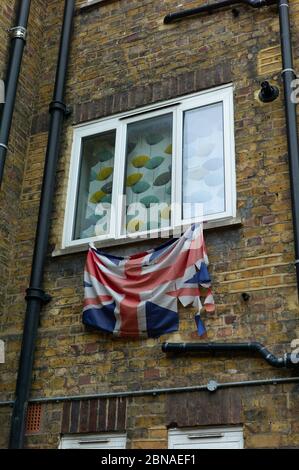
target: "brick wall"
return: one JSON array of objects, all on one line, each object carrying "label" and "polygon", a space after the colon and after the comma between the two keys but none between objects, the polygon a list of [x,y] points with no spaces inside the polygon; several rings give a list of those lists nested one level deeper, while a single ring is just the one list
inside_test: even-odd
[{"label": "brick wall", "polygon": [[[16,103],[13,120],[2,188],[0,195],[1,226],[0,241],[0,257],[1,261],[0,274],[0,289],[1,295],[0,305],[4,305],[4,295],[3,288],[6,287],[6,294],[9,295],[9,285],[7,281],[10,268],[14,266],[13,260],[16,252],[15,247],[16,238],[19,231],[19,206],[28,146],[31,129],[31,122],[36,104],[39,74],[41,67],[40,44],[43,28],[41,2],[32,1],[31,12],[28,28],[28,39],[24,52],[18,87]],[[7,32],[9,28],[15,25],[16,17],[16,11],[15,2],[3,1],[0,7],[1,11],[0,40],[0,76],[4,80],[6,76],[7,64],[10,48],[10,44]],[[5,314],[5,309],[1,307],[1,315]]]},{"label": "brick wall", "polygon": [[[8,210],[10,200],[14,200],[14,195],[11,196],[12,190],[4,186],[4,190],[2,190],[0,197],[0,276],[0,305],[4,306],[5,288],[5,283],[4,281],[7,277],[9,258],[9,234],[12,223]],[[8,48],[8,40],[6,30],[9,28],[14,17],[14,9],[10,1],[0,5],[0,78],[4,81],[6,67]],[[2,107],[1,103],[0,107]]]},{"label": "brick wall", "polygon": [[[279,50],[279,25],[275,8],[255,10],[240,6],[237,19],[229,10],[210,16],[195,18],[171,25],[163,25],[164,15],[179,8],[182,2],[145,0],[119,1],[104,2],[76,14],[65,101],[75,110],[64,124],[47,264],[45,272],[45,290],[54,297],[42,312],[36,352],[31,396],[36,397],[91,394],[106,392],[204,384],[212,378],[220,382],[238,381],[266,377],[287,377],[291,372],[273,369],[257,357],[228,355],[223,357],[167,356],[161,352],[161,341],[195,341],[193,310],[182,309],[180,331],[162,338],[139,341],[112,340],[108,335],[87,332],[81,323],[82,293],[82,272],[86,253],[50,257],[52,250],[60,247],[71,149],[72,125],[144,105],[230,82],[235,86],[235,123],[238,212],[242,225],[207,231],[206,236],[217,307],[216,313],[205,319],[209,340],[233,342],[255,340],[265,343],[274,353],[281,354],[290,348],[290,342],[299,335],[298,310],[293,262],[294,254],[283,98],[264,106],[256,98],[260,80],[269,79],[281,88]],[[182,394],[127,398],[126,403],[126,427],[130,447],[166,447],[168,426],[198,426],[236,423],[244,425],[247,447],[293,447],[299,445],[299,430],[296,421],[298,386],[289,384],[235,389],[210,395],[204,392],[194,392],[191,397]],[[23,294],[28,285],[47,134],[47,108],[52,95],[63,2],[52,0],[48,3],[43,25],[43,43],[37,95],[33,114],[30,139],[26,139],[27,151],[26,165],[21,172],[14,228],[10,231],[17,255],[11,268],[3,317],[2,335],[7,341],[7,362],[3,368],[2,381],[3,399],[13,398],[24,310]],[[65,414],[78,412],[77,432],[82,415],[84,429],[91,431],[90,424],[84,420],[88,413],[85,408],[97,406],[97,430],[108,430],[99,424],[109,415],[109,399],[102,408],[101,402],[83,401],[69,404],[43,404],[43,420],[39,433],[27,437],[28,447],[57,447],[60,433],[71,430]],[[6,445],[10,409],[1,407],[2,446]],[[298,5],[292,0],[294,46],[299,42]],[[110,248],[116,254],[126,253],[137,247]],[[198,1],[183,1],[184,7],[198,6]],[[28,57],[28,73],[36,70]],[[244,291],[251,295],[246,303],[241,295]],[[38,28],[32,23],[32,35],[37,34]],[[295,56],[298,67],[298,47],[294,47]],[[228,406],[227,413],[221,405],[222,399]],[[212,410],[203,414],[196,410]]]},{"label": "brick wall", "polygon": [[[43,28],[43,2],[39,0],[32,0],[30,19],[29,20],[27,41],[24,52],[11,131],[2,187],[0,193],[0,333],[5,341],[6,365],[0,364],[0,382],[1,396],[14,388],[16,373],[16,368],[10,369],[11,357],[15,358],[20,346],[20,333],[23,319],[20,315],[18,327],[15,321],[14,314],[18,304],[23,309],[23,304],[25,288],[21,285],[14,289],[14,279],[16,266],[15,260],[19,253],[26,249],[26,242],[20,234],[20,222],[22,218],[20,210],[20,204],[25,167],[26,166],[31,129],[31,123],[38,97],[38,83],[41,72],[41,48]],[[0,78],[5,80],[10,45],[7,30],[11,27],[15,26],[17,6],[17,2],[2,0],[0,6]],[[1,429],[7,429],[9,424],[5,415],[3,427],[1,418]],[[28,280],[28,272],[23,273],[19,275],[24,275]],[[2,432],[0,440],[4,437]]]}]

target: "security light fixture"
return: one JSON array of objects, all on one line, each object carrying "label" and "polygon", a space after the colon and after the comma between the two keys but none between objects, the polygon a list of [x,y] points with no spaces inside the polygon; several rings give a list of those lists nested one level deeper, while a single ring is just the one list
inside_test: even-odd
[{"label": "security light fixture", "polygon": [[273,86],[267,81],[263,81],[261,84],[261,90],[259,94],[259,99],[264,103],[272,102],[273,101],[277,99],[279,95],[279,91],[278,87],[274,86]]}]

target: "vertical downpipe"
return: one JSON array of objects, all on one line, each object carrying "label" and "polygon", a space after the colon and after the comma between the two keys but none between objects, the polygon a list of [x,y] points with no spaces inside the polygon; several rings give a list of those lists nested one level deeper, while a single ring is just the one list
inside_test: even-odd
[{"label": "vertical downpipe", "polygon": [[296,102],[292,99],[293,87],[292,89],[293,80],[297,77],[293,67],[292,47],[290,25],[289,4],[289,0],[279,0],[278,4],[279,8],[280,27],[281,47],[282,51],[283,71],[282,71],[284,87],[286,120],[288,143],[288,153],[290,173],[292,205],[295,254],[295,263],[297,283],[297,292],[299,298],[299,155],[298,132],[298,128],[296,110]]},{"label": "vertical downpipe", "polygon": [[63,119],[66,112],[66,107],[63,100],[69,51],[74,11],[75,0],[65,0],[64,18],[63,22],[53,100],[50,106],[51,116],[42,187],[33,258],[30,283],[26,297],[27,304],[16,388],[16,395],[13,409],[9,447],[14,449],[23,448],[24,444],[25,422],[31,383],[35,346],[41,308],[50,298],[42,289],[45,259],[47,251],[49,231],[56,175],[56,170],[59,151],[59,142]]},{"label": "vertical downpipe", "polygon": [[10,59],[5,86],[5,99],[0,126],[0,187],[1,187],[3,176],[5,163],[12,120],[16,97],[18,81],[20,72],[24,48],[26,41],[27,27],[30,8],[31,0],[19,0],[19,12],[18,14],[17,25],[9,30],[11,38],[11,48]]}]

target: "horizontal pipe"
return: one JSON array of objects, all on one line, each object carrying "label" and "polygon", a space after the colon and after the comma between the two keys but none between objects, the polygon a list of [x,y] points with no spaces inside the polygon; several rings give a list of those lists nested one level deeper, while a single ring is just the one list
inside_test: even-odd
[{"label": "horizontal pipe", "polygon": [[283,367],[290,368],[299,367],[299,364],[292,361],[291,354],[287,353],[282,357],[277,357],[270,352],[267,348],[258,342],[236,343],[166,343],[168,342],[162,344],[162,351],[165,352],[184,353],[193,352],[198,352],[202,353],[206,352],[211,354],[217,352],[224,353],[241,352],[243,351],[257,353],[261,355],[268,363],[274,367],[283,368]]},{"label": "horizontal pipe", "polygon": [[199,7],[189,9],[166,15],[164,19],[164,23],[168,24],[181,19],[188,17],[197,15],[203,13],[213,13],[213,12],[226,7],[233,6],[237,4],[242,4],[250,6],[254,8],[259,8],[270,5],[275,4],[278,0],[224,0],[219,2],[211,4],[206,4]]},{"label": "horizontal pipe", "polygon": [[[210,391],[208,387],[209,383],[205,385],[197,385],[193,386],[169,388],[151,389],[133,391],[113,392],[105,392],[96,394],[84,395],[61,396],[51,397],[34,398],[29,400],[29,403],[47,403],[71,401],[86,400],[105,398],[133,397],[136,396],[147,396],[149,395],[153,396],[170,393],[175,393],[203,391]],[[249,386],[272,385],[287,383],[295,383],[299,382],[299,377],[286,377],[284,378],[277,378],[230,382],[218,383],[216,389],[230,388],[234,387]],[[5,401],[0,401],[0,406],[11,406],[15,403],[12,399]]]}]

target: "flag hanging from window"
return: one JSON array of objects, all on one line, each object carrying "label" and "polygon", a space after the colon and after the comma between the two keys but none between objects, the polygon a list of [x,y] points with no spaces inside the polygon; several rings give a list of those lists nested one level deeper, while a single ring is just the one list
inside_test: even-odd
[{"label": "flag hanging from window", "polygon": [[191,226],[179,239],[173,238],[157,248],[125,257],[119,257],[104,253],[90,245],[84,273],[84,284],[85,296],[83,314],[83,323],[90,327],[122,337],[157,337],[163,334],[174,332],[179,329],[178,299],[183,306],[191,305],[197,309],[195,319],[199,336],[205,335],[205,330],[200,314],[203,309],[209,312],[214,311],[214,302],[211,287],[211,282],[207,267],[208,262],[201,223]]}]

